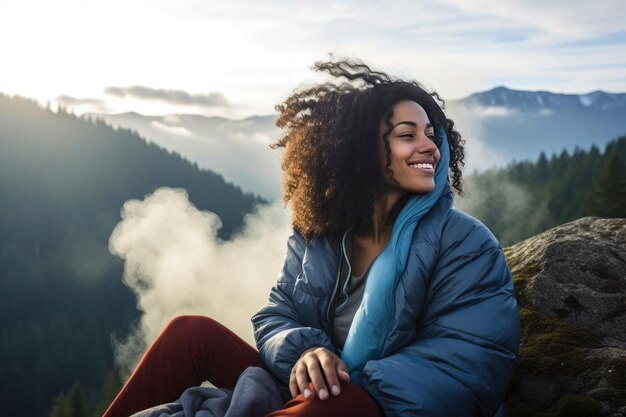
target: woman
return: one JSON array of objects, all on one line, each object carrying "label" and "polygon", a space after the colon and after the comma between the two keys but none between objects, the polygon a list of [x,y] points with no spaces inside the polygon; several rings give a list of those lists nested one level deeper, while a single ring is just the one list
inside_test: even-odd
[{"label": "woman", "polygon": [[[294,398],[271,416],[504,416],[502,405],[519,345],[519,322],[511,277],[498,241],[480,222],[452,208],[452,189],[462,192],[463,141],[438,105],[436,93],[429,93],[414,82],[394,79],[363,64],[346,60],[316,63],[315,70],[324,71],[342,82],[321,84],[296,92],[278,107],[277,125],[285,130],[275,147],[284,147],[284,198],[292,207],[294,232],[289,239],[285,264],[267,304],[252,319],[259,353],[213,320],[197,316],[176,318],[153,344],[105,416],[118,416],[176,398],[184,389],[207,379],[218,386],[232,387],[246,366],[267,367]],[[165,374],[169,375],[167,384],[154,384]]]}]

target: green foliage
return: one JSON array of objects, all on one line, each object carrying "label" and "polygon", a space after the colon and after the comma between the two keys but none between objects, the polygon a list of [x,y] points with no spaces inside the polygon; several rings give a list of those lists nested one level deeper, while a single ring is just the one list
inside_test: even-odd
[{"label": "green foliage", "polygon": [[594,216],[610,218],[617,217],[626,217],[626,165],[621,161],[618,147],[614,147],[608,156],[601,173],[595,185],[590,201],[590,211]]},{"label": "green foliage", "polygon": [[50,413],[50,417],[90,417],[88,410],[88,406],[84,391],[81,384],[79,382],[75,382],[71,389],[66,395],[62,393],[55,399]]},{"label": "green foliage", "polygon": [[68,417],[72,415],[72,410],[67,397],[61,392],[54,400],[52,409],[50,413],[50,417]]},{"label": "green foliage", "polygon": [[94,417],[101,417],[112,402],[122,387],[122,383],[120,379],[117,371],[114,369],[107,373],[106,377],[100,391],[99,397],[95,405],[92,415]]},{"label": "green foliage", "polygon": [[[120,218],[120,209],[127,199],[140,199],[162,186],[186,188],[191,201],[200,209],[213,211],[220,216],[223,225],[219,237],[226,239],[242,225],[243,217],[263,201],[226,182],[220,175],[201,169],[177,155],[150,144],[130,130],[112,128],[99,120],[85,120],[63,111],[55,114],[25,99],[0,95],[0,248],[0,399],[4,414],[14,416],[45,417],[59,392],[68,392],[75,380],[81,381],[88,394],[100,387],[107,371],[113,366],[110,334],[127,330],[130,322],[138,316],[133,295],[122,283],[122,261],[108,253],[108,238]],[[58,408],[62,413],[63,398],[57,396]]]},{"label": "green foliage", "polygon": [[525,161],[512,163],[505,168],[472,174],[466,178],[466,198],[457,199],[457,206],[475,216],[488,226],[505,247],[553,227],[586,216],[613,217],[626,217],[626,137],[621,137],[608,144],[603,154],[593,145],[587,152],[577,148],[571,154],[565,150],[548,158],[543,152],[536,162]]}]

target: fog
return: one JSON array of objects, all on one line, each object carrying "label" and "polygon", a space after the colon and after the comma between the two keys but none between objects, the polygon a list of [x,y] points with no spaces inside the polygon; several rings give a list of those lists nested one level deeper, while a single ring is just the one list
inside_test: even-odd
[{"label": "fog", "polygon": [[287,247],[286,242],[290,232],[289,214],[280,203],[261,207],[256,213],[246,216],[242,230],[229,241],[222,240],[216,235],[222,223],[215,213],[198,210],[189,200],[186,191],[182,189],[161,188],[141,200],[128,200],[122,208],[122,219],[114,229],[109,242],[110,252],[124,260],[124,282],[136,295],[141,316],[125,337],[114,337],[115,363],[127,377],[147,347],[172,318],[181,314],[205,314],[221,322],[247,341],[253,343],[252,329],[250,318],[265,302],[282,266]]},{"label": "fog", "polygon": [[504,117],[508,114],[506,108],[484,108],[477,106],[468,107],[462,104],[455,103],[451,103],[447,112],[447,116],[455,121],[455,128],[461,135],[466,142],[465,147],[465,164],[464,173],[481,172],[499,166],[503,166],[510,158],[510,156],[500,154],[492,148],[488,146],[484,138],[485,132],[483,121],[487,117]]}]

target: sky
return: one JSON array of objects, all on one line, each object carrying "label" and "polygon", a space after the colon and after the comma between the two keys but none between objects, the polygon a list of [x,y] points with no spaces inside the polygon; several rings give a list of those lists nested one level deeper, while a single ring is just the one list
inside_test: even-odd
[{"label": "sky", "polygon": [[611,92],[626,92],[626,6],[622,0],[407,0],[377,1],[373,0],[319,1],[270,0],[261,2],[249,0],[214,1],[210,0],[59,0],[54,2],[29,0],[0,0],[0,92],[25,96],[44,102],[61,103],[79,113],[88,111],[110,113],[130,111],[154,115],[186,113],[242,118],[253,114],[274,114],[274,107],[299,85],[319,79],[310,69],[315,61],[327,59],[329,55],[355,57],[394,75],[415,79],[450,100],[502,85],[516,89],[584,93],[600,89]]}]

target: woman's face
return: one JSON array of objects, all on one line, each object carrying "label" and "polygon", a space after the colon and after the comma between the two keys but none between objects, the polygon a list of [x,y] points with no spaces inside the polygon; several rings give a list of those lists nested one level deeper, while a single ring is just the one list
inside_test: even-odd
[{"label": "woman's face", "polygon": [[[397,181],[397,185],[389,180],[390,175],[386,170],[384,171],[390,186],[390,192],[398,192],[402,194],[407,192],[416,193],[427,193],[433,190],[435,186],[434,177],[435,168],[440,159],[440,153],[435,143],[435,137],[434,130],[424,109],[414,101],[406,100],[397,103],[393,108],[393,115],[390,121],[394,127],[388,137],[391,153],[391,163],[389,167],[393,172],[393,178]],[[388,128],[383,119],[380,126],[380,139],[383,170],[385,168],[387,161],[383,138],[384,133]]]}]

